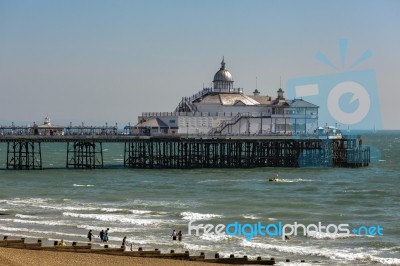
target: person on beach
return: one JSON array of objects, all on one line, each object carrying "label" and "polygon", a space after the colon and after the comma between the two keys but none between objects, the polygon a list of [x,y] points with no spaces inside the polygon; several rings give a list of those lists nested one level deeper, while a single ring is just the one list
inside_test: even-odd
[{"label": "person on beach", "polygon": [[109,229],[108,227],[104,233],[103,240],[104,243],[106,243],[108,242],[108,233]]},{"label": "person on beach", "polygon": [[66,244],[63,239],[62,239],[59,244],[59,246],[66,246]]},{"label": "person on beach", "polygon": [[176,240],[177,236],[177,234],[175,230],[174,229],[171,235],[172,236],[172,240]]},{"label": "person on beach", "polygon": [[183,237],[182,231],[179,231],[177,235],[178,236],[178,240],[181,241],[182,241],[182,235]]},{"label": "person on beach", "polygon": [[87,237],[89,240],[90,243],[92,240],[93,235],[92,230],[89,230]]},{"label": "person on beach", "polygon": [[127,239],[126,241],[127,237],[128,236],[124,236],[123,240],[122,241],[122,246],[126,246],[127,244]]},{"label": "person on beach", "polygon": [[103,242],[104,238],[104,230],[101,230],[101,232],[99,234],[100,241]]}]

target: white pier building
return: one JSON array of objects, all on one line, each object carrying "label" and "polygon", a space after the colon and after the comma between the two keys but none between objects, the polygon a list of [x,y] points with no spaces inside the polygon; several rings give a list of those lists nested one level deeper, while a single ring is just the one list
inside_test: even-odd
[{"label": "white pier building", "polygon": [[301,99],[295,99],[289,100],[284,97],[284,92],[280,87],[275,98],[271,96],[263,95],[256,89],[252,95],[245,95],[243,88],[233,88],[234,79],[226,67],[223,59],[221,63],[221,67],[214,76],[212,88],[205,88],[190,97],[183,97],[173,112],[144,112],[138,119],[138,124],[132,127],[133,133],[143,135],[188,134],[256,135],[287,135],[310,134],[315,133],[318,127],[318,106]]}]

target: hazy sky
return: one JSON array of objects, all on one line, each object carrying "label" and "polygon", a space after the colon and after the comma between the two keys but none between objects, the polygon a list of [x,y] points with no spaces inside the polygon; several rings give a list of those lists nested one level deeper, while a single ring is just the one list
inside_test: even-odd
[{"label": "hazy sky", "polygon": [[244,88],[249,95],[255,88],[258,76],[258,89],[264,94],[275,95],[281,76],[283,88],[287,79],[299,77],[338,73],[347,69],[335,70],[317,60],[314,56],[319,50],[336,63],[340,62],[338,40],[345,37],[348,41],[348,62],[353,61],[368,48],[374,55],[353,70],[372,69],[376,71],[383,124],[386,129],[400,128],[400,120],[397,116],[400,97],[400,1],[263,1],[203,1],[88,1],[40,1],[30,1],[0,0],[0,120],[41,122],[47,114],[56,122],[93,120],[112,123],[136,123],[138,115],[143,111],[173,111],[182,96],[190,96],[210,84],[223,56],[235,82],[234,86]]}]

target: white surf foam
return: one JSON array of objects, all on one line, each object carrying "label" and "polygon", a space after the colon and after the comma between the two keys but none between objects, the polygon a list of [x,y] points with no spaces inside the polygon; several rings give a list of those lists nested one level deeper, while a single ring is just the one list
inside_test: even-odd
[{"label": "white surf foam", "polygon": [[262,218],[254,215],[242,215],[243,218],[247,219],[258,220]]},{"label": "white surf foam", "polygon": [[43,217],[28,215],[19,214],[15,214],[15,218],[16,217],[24,219],[42,219]]},{"label": "white surf foam", "polygon": [[0,226],[0,230],[6,231],[9,232],[23,232],[36,233],[40,235],[58,235],[62,236],[81,237],[87,237],[84,235],[67,233],[63,232],[49,231],[38,230],[34,229],[22,228],[17,228],[4,226]]},{"label": "white surf foam", "polygon": [[298,178],[296,179],[286,179],[279,178],[275,179],[275,182],[290,183],[305,182],[311,182],[315,180],[307,179]]},{"label": "white surf foam", "polygon": [[200,236],[200,240],[201,239],[213,242],[219,242],[223,240],[226,240],[232,238],[232,237],[225,234],[221,235],[211,234],[203,234]]},{"label": "white surf foam", "polygon": [[[112,232],[130,233],[132,233],[138,231],[139,231],[140,228],[125,228],[117,227],[113,227],[111,228]],[[105,229],[104,227],[98,226],[88,225],[84,225],[80,224],[82,225],[77,225],[77,228],[89,230],[92,230],[96,232],[100,232],[100,231]],[[148,230],[146,229],[141,229],[144,230]],[[92,233],[95,234],[97,233]]]},{"label": "white surf foam", "polygon": [[197,182],[199,183],[208,183],[221,182],[221,180],[215,179],[212,179],[208,180],[203,180]]},{"label": "white surf foam", "polygon": [[147,214],[151,213],[151,211],[145,210],[130,210],[131,213],[136,214]]},{"label": "white surf foam", "polygon": [[126,209],[116,208],[100,208],[100,211],[103,212],[112,213],[116,212],[120,212],[127,211]]},{"label": "white surf foam", "polygon": [[193,202],[189,207],[188,204],[178,201],[161,201],[141,200],[135,200],[132,202],[127,202],[127,204],[132,205],[137,205],[141,207],[145,206],[146,208],[147,206],[154,207],[173,207],[184,208],[196,206],[199,204],[195,202]]},{"label": "white surf foam", "polygon": [[80,213],[64,212],[62,216],[71,217],[89,219],[91,219],[110,222],[119,222],[127,224],[144,225],[149,225],[154,224],[161,223],[161,220],[155,219],[145,219],[137,218],[137,216],[131,215],[109,214],[84,214]]},{"label": "white surf foam", "polygon": [[209,220],[213,218],[223,218],[223,216],[222,215],[212,214],[204,214],[192,212],[182,212],[181,215],[183,220],[193,221],[200,220]]},{"label": "white surf foam", "polygon": [[305,256],[319,256],[324,257],[330,259],[334,261],[353,261],[357,260],[364,261],[370,261],[382,263],[388,265],[396,265],[400,263],[400,259],[394,258],[384,258],[375,256],[370,254],[370,252],[361,252],[356,249],[350,249],[342,250],[344,249],[327,248],[306,246],[284,245],[276,245],[265,243],[258,243],[250,241],[243,240],[240,246],[249,247],[270,250],[274,250],[279,252],[288,253]]},{"label": "white surf foam", "polygon": [[31,198],[23,199],[19,198],[15,198],[13,199],[5,200],[4,202],[9,205],[17,206],[21,206],[30,205],[38,206],[51,200],[52,199],[36,198]]},{"label": "white surf foam", "polygon": [[307,233],[307,237],[318,239],[339,239],[348,238],[356,235],[348,234],[341,234],[327,233],[314,231],[310,231]]},{"label": "white surf foam", "polygon": [[73,184],[74,187],[94,187],[94,185],[88,184],[84,185],[86,184]]},{"label": "white surf foam", "polygon": [[69,206],[51,205],[40,205],[42,206],[37,206],[44,209],[66,210],[64,211],[92,211],[99,210],[99,208],[92,207],[86,206]]},{"label": "white surf foam", "polygon": [[204,251],[206,250],[215,251],[212,246],[213,245],[200,245],[188,243],[184,242],[186,243],[183,243],[184,248],[190,250],[204,250]]},{"label": "white surf foam", "polygon": [[12,222],[24,224],[35,224],[42,225],[59,226],[70,226],[72,225],[71,222],[63,221],[46,221],[30,220],[14,219],[10,219]]}]

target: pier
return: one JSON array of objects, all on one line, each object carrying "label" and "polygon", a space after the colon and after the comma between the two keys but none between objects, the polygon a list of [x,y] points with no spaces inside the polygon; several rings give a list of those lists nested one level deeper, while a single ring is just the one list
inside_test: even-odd
[{"label": "pier", "polygon": [[368,166],[370,162],[370,150],[368,146],[362,147],[359,136],[351,136],[335,139],[311,137],[260,135],[213,135],[170,135],[148,136],[116,135],[6,135],[0,136],[0,142],[6,143],[7,149],[6,169],[26,170],[43,169],[41,143],[66,143],[65,167],[75,169],[97,169],[105,168],[102,143],[124,143],[124,155],[123,166],[127,168],[154,169],[229,168],[279,167],[359,167]]}]

